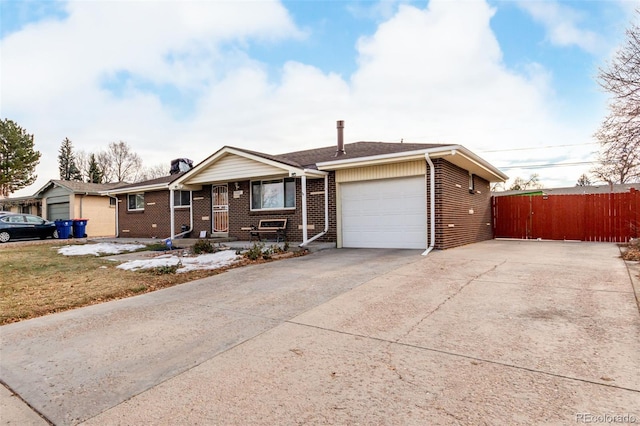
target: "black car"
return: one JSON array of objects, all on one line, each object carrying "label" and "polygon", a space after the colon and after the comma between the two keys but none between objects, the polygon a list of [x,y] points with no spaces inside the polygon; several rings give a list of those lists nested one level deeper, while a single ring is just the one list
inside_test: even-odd
[{"label": "black car", "polygon": [[14,239],[37,238],[44,239],[50,237],[57,238],[57,233],[55,223],[45,220],[38,216],[26,214],[0,212],[0,242],[4,243]]}]

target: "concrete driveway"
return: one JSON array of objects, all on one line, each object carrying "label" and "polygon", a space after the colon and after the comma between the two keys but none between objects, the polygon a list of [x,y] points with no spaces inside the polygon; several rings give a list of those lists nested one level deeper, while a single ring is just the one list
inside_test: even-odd
[{"label": "concrete driveway", "polygon": [[[384,250],[330,250],[299,258],[233,270],[221,275],[149,294],[1,327],[0,379],[53,424],[399,424],[562,424],[614,419],[640,423],[640,317],[629,274],[615,244],[546,242],[490,241],[420,257],[418,251]],[[23,424],[31,410],[15,404],[17,397],[3,396],[4,424]]]}]

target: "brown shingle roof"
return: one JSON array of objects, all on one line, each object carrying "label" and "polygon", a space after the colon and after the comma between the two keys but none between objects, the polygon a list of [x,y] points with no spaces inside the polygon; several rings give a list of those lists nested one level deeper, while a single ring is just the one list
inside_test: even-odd
[{"label": "brown shingle roof", "polygon": [[345,154],[336,158],[336,145],[332,146],[282,154],[274,156],[280,161],[290,161],[306,168],[316,168],[317,163],[339,160],[358,158],[412,151],[416,151],[440,147],[449,145],[445,144],[396,143],[379,142],[357,142],[345,144]]},{"label": "brown shingle roof", "polygon": [[78,181],[56,180],[50,180],[48,184],[42,189],[38,192],[42,192],[46,189],[49,188],[51,184],[65,188],[74,193],[89,193],[93,195],[98,195],[99,192],[111,189],[120,184],[117,183],[112,183],[102,184],[90,183]]},{"label": "brown shingle roof", "polygon": [[187,172],[181,172],[176,174],[155,178],[150,180],[133,183],[123,183],[117,184],[113,187],[107,189],[116,189],[135,188],[143,186],[148,186],[161,184],[165,183],[169,183],[183,175],[183,174]]}]

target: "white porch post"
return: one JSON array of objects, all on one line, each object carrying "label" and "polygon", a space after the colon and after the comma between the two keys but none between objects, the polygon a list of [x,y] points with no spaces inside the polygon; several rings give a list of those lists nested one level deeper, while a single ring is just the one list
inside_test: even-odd
[{"label": "white porch post", "polygon": [[307,190],[306,185],[306,176],[303,174],[301,178],[302,202],[302,224],[303,244],[307,241],[308,237],[307,220],[307,203],[306,194]]},{"label": "white porch post", "polygon": [[175,239],[175,221],[174,212],[175,214],[174,207],[174,189],[170,187],[170,228],[170,236],[171,240]]}]

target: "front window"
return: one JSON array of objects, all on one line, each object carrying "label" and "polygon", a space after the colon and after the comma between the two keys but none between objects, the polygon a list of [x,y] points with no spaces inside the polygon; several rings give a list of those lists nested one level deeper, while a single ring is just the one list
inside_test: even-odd
[{"label": "front window", "polygon": [[190,206],[191,202],[190,203],[191,196],[190,191],[174,191],[174,206],[177,207],[183,207]]},{"label": "front window", "polygon": [[144,210],[144,193],[139,193],[137,194],[128,194],[128,210]]},{"label": "front window", "polygon": [[251,210],[280,209],[284,209],[295,208],[295,178],[287,178],[286,179],[255,181],[251,182]]}]

